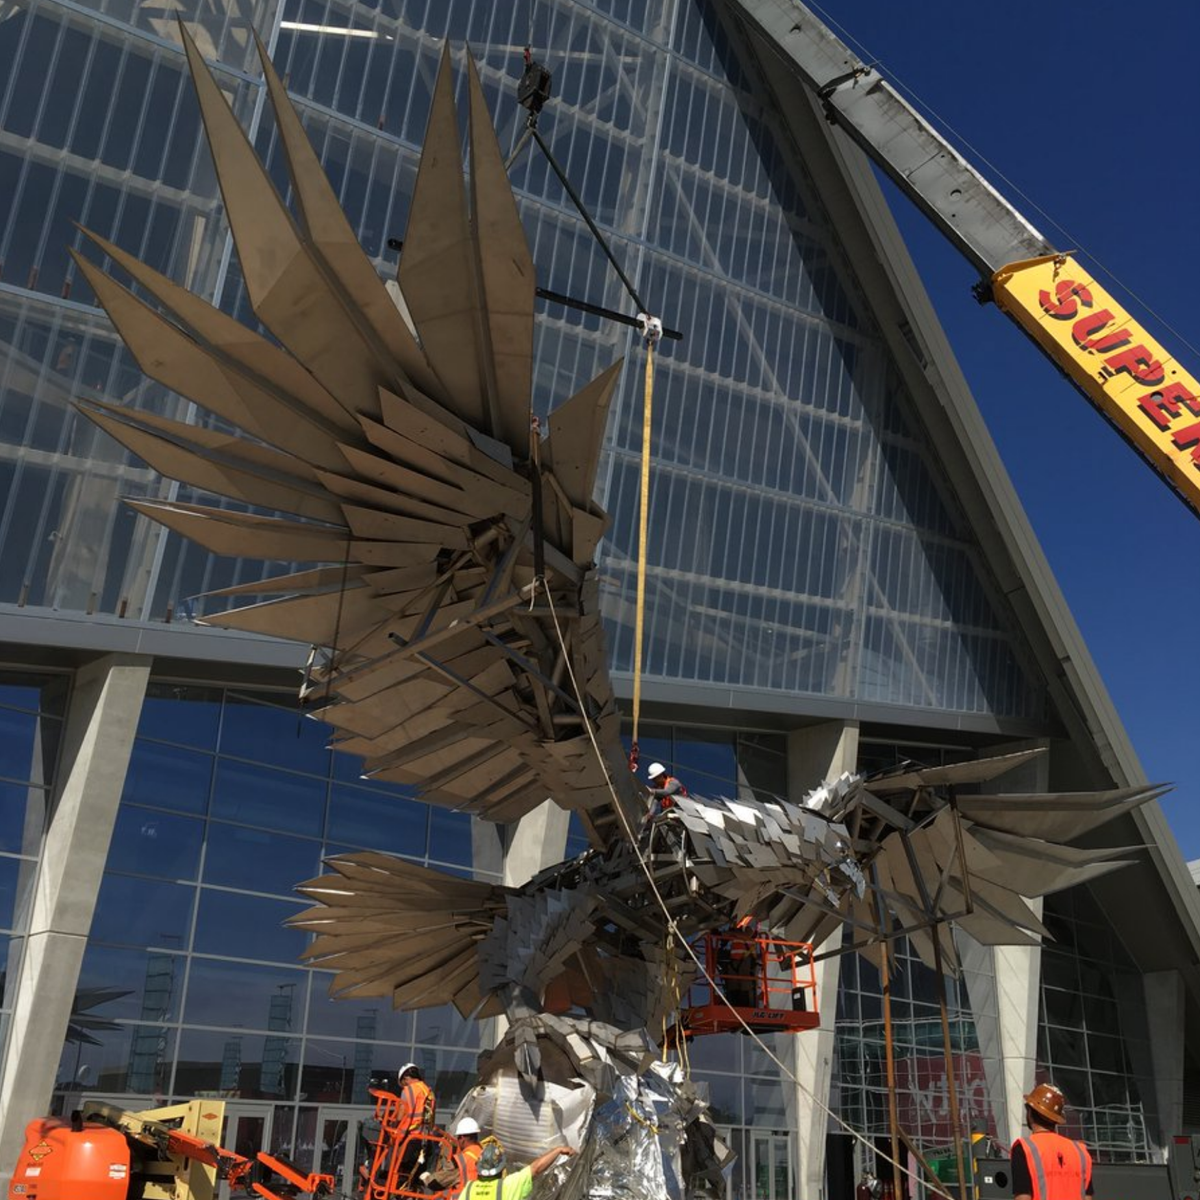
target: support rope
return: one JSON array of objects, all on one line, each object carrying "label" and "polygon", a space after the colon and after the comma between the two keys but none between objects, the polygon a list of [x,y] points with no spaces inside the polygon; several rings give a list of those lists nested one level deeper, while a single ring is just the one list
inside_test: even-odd
[{"label": "support rope", "polygon": [[654,361],[656,339],[649,330],[645,336],[646,358],[643,403],[643,418],[640,489],[639,530],[635,610],[635,639],[633,677],[631,770],[636,770],[638,763],[638,740],[641,700],[641,683],[643,656],[646,564],[647,558]]}]

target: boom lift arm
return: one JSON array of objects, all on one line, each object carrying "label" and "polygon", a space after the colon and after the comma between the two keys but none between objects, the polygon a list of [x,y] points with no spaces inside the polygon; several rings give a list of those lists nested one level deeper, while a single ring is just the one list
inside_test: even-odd
[{"label": "boom lift arm", "polygon": [[843,128],[984,276],[976,294],[991,299],[1021,327],[1188,505],[1200,515],[1200,384],[1071,256],[1058,250],[873,69],[859,58],[799,0],[725,0],[728,6],[780,54],[796,75],[818,96],[830,121]]}]

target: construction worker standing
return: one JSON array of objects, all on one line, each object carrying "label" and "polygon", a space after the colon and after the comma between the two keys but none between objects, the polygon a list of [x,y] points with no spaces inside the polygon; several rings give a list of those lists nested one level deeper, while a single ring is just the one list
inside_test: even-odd
[{"label": "construction worker standing", "polygon": [[433,1126],[436,1109],[436,1100],[433,1091],[424,1081],[421,1069],[414,1062],[403,1065],[398,1075],[399,1105],[395,1120],[397,1139],[401,1140],[411,1132],[419,1128]]},{"label": "construction worker standing", "polygon": [[1015,1200],[1079,1200],[1093,1194],[1091,1157],[1084,1144],[1060,1135],[1055,1128],[1064,1122],[1065,1097],[1059,1089],[1043,1082],[1024,1097],[1026,1123],[1031,1131],[1029,1137],[1019,1137],[1013,1144],[1011,1154],[1012,1189]]},{"label": "construction worker standing", "polygon": [[506,1163],[505,1152],[498,1142],[490,1141],[484,1148],[478,1164],[478,1177],[466,1185],[457,1200],[525,1200],[533,1190],[533,1179],[549,1168],[559,1156],[574,1156],[576,1151],[569,1146],[561,1145],[551,1149],[528,1165],[507,1176],[505,1171]]},{"label": "construction worker standing", "polygon": [[436,1108],[436,1100],[433,1091],[423,1080],[423,1074],[416,1064],[411,1062],[402,1066],[398,1074],[397,1092],[372,1091],[376,1098],[376,1115],[380,1122],[381,1128],[369,1174],[373,1195],[383,1193],[392,1174],[392,1159],[398,1154],[399,1158],[395,1168],[395,1177],[406,1184],[410,1183],[422,1161],[423,1145],[421,1138],[410,1140],[410,1135],[433,1128]]},{"label": "construction worker standing", "polygon": [[462,1117],[453,1130],[456,1146],[456,1155],[461,1162],[463,1182],[470,1182],[478,1177],[478,1164],[483,1151],[479,1138],[481,1131],[479,1125],[472,1117]]}]

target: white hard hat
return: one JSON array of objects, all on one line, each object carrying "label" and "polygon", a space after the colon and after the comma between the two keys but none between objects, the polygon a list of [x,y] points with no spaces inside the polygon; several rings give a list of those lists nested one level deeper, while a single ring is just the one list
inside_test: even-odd
[{"label": "white hard hat", "polygon": [[481,1132],[480,1127],[475,1119],[468,1116],[460,1119],[453,1131],[454,1136],[478,1135]]},{"label": "white hard hat", "polygon": [[660,763],[656,762],[649,765],[647,772],[648,777],[652,779],[658,776],[666,773],[666,768]]},{"label": "white hard hat", "polygon": [[417,1064],[414,1062],[408,1062],[400,1068],[397,1074],[397,1080],[403,1079],[403,1078],[408,1071],[419,1069]]}]

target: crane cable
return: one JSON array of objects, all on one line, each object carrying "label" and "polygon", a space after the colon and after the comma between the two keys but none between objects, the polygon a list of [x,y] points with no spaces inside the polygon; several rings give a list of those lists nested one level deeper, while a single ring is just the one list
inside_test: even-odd
[{"label": "crane cable", "polygon": [[[868,1137],[853,1127],[798,1077],[736,1009],[683,934],[659,889],[622,805],[607,764],[597,739],[593,721],[586,714],[583,694],[568,656],[566,669],[584,717],[583,724],[611,795],[614,808],[636,855],[651,892],[663,913],[667,928],[693,961],[713,992],[736,1019],[742,1028],[791,1083],[850,1136],[926,1190],[927,1194],[946,1200],[956,1200],[937,1180],[929,1180],[877,1147]],[[551,591],[542,580],[549,609],[559,643],[565,654],[566,644]]]},{"label": "crane cable", "polygon": [[631,771],[636,773],[639,756],[638,736],[640,716],[644,634],[645,596],[648,532],[654,367],[655,349],[663,334],[662,321],[642,311],[639,316],[646,353],[643,395],[643,420],[642,439],[635,614],[635,639],[633,669],[632,734],[629,762]]}]

